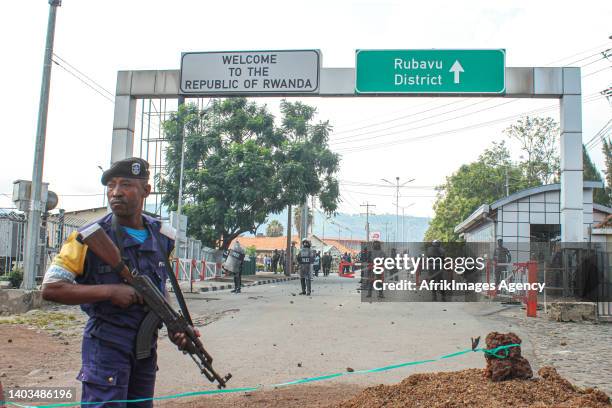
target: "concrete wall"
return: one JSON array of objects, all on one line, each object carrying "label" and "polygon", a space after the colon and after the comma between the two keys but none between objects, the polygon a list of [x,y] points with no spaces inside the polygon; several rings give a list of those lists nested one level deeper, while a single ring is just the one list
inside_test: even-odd
[{"label": "concrete wall", "polygon": [[46,305],[51,304],[42,299],[41,291],[36,290],[8,289],[0,289],[0,315],[4,315],[21,313],[25,313],[33,309],[39,309]]}]

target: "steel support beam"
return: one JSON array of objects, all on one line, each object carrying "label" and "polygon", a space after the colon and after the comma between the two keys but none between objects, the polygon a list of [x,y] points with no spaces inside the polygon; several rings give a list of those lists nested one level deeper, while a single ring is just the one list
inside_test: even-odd
[{"label": "steel support beam", "polygon": [[579,243],[583,242],[585,235],[583,200],[583,168],[582,145],[582,126],[580,72],[580,68],[563,68],[563,85],[564,93],[560,100],[560,150],[561,184],[560,207],[561,238],[563,243]]}]

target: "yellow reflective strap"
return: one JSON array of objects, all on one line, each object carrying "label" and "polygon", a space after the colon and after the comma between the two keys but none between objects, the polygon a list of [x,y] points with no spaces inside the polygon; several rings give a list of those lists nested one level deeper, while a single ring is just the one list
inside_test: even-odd
[{"label": "yellow reflective strap", "polygon": [[74,231],[69,236],[62,246],[59,254],[54,257],[53,264],[59,266],[77,276],[81,276],[84,271],[84,264],[88,246],[77,241],[78,232]]}]

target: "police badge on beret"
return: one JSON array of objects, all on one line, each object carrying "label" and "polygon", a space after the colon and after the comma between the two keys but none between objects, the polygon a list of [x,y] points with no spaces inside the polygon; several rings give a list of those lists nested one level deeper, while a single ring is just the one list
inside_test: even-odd
[{"label": "police badge on beret", "polygon": [[103,173],[101,181],[103,185],[107,185],[111,178],[115,177],[132,178],[143,179],[147,180],[149,177],[149,163],[143,159],[134,157],[114,162],[110,168]]}]

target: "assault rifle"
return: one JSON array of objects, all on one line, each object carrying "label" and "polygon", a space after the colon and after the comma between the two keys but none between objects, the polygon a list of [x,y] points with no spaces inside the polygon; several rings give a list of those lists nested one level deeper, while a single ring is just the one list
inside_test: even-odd
[{"label": "assault rifle", "polygon": [[134,288],[143,299],[150,311],[141,324],[137,338],[136,351],[137,359],[145,358],[150,355],[152,335],[162,321],[170,333],[185,333],[188,340],[188,344],[183,351],[184,354],[189,354],[200,370],[211,383],[217,381],[220,390],[233,375],[229,374],[223,377],[216,373],[212,366],[213,359],[205,349],[202,343],[183,314],[176,312],[148,276],[140,274],[135,270],[131,273],[123,261],[119,249],[105,232],[99,224],[95,223],[80,233],[79,240],[86,244],[92,252],[104,262],[112,267],[113,272],[118,273],[125,282]]}]

